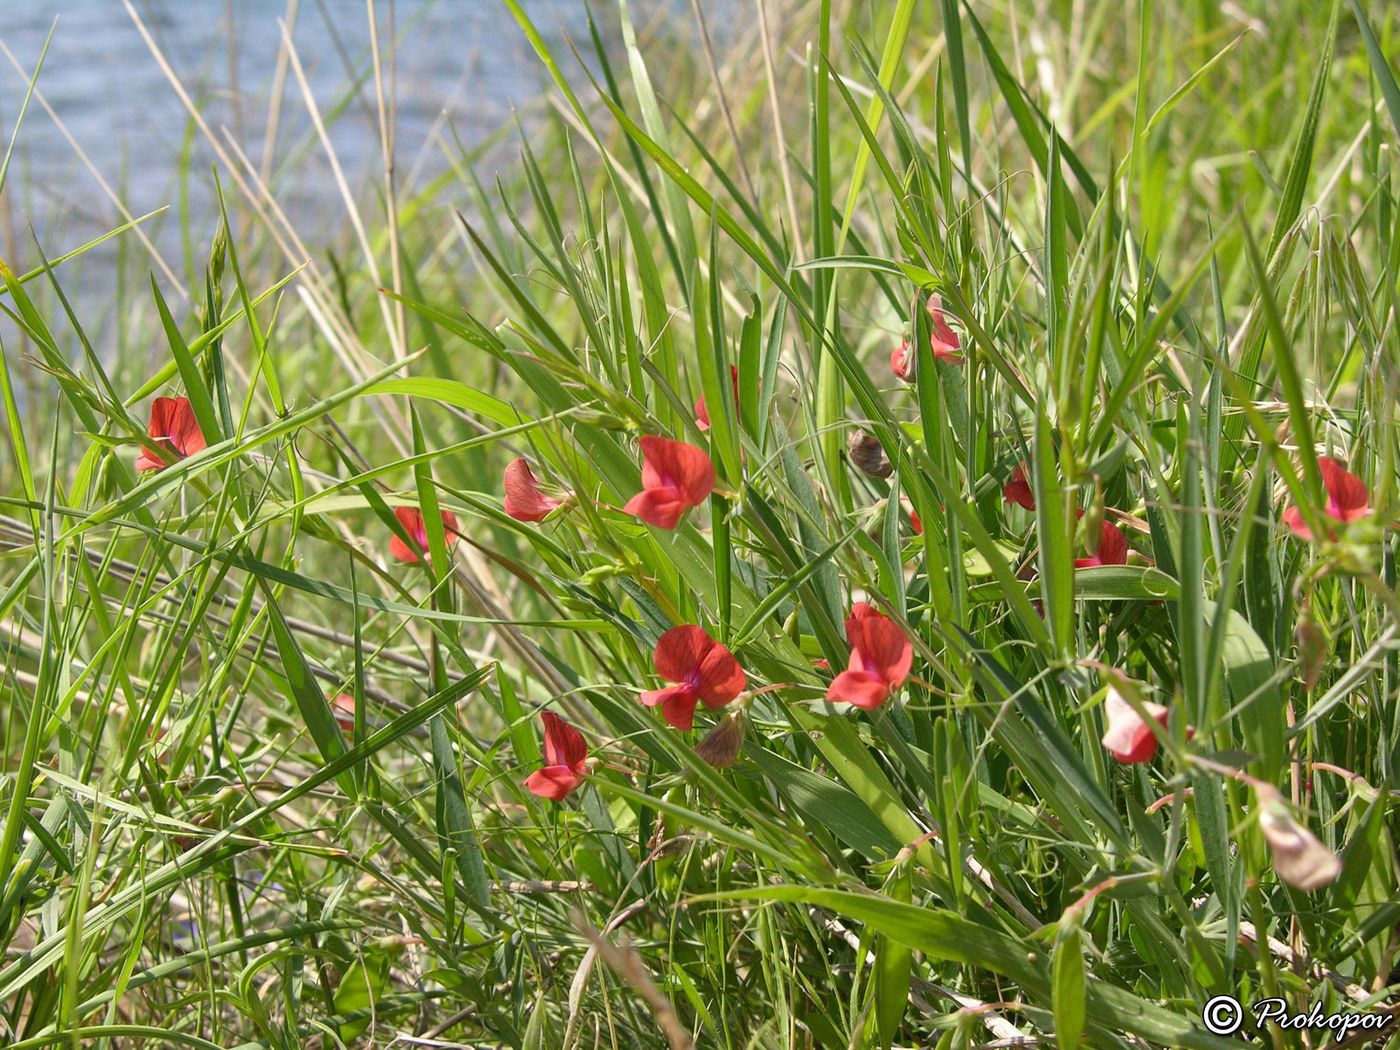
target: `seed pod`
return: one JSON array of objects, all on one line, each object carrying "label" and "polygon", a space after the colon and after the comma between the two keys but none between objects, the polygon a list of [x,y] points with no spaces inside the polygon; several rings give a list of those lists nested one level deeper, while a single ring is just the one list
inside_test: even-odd
[{"label": "seed pod", "polygon": [[1299,650],[1300,671],[1305,690],[1311,692],[1318,684],[1326,667],[1328,651],[1328,642],[1326,634],[1313,618],[1310,610],[1305,609],[1304,615],[1297,625],[1296,634]]},{"label": "seed pod", "polygon": [[1260,806],[1259,825],[1271,852],[1275,871],[1283,882],[1305,892],[1311,892],[1336,880],[1342,869],[1341,860],[1297,820],[1276,790],[1265,787],[1257,790]]},{"label": "seed pod", "polygon": [[735,712],[723,718],[701,741],[695,748],[695,754],[714,768],[727,768],[733,766],[736,761],[744,739],[744,724],[742,712]]},{"label": "seed pod", "polygon": [[893,472],[892,464],[878,440],[872,435],[863,431],[854,431],[848,442],[848,455],[854,465],[868,476],[878,478],[888,478]]}]

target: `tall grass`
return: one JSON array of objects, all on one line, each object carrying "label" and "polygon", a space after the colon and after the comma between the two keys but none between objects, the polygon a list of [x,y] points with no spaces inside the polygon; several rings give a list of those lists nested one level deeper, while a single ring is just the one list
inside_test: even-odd
[{"label": "tall grass", "polygon": [[[591,36],[551,49],[523,3],[503,0],[501,34],[530,43],[553,81],[547,115],[524,126],[517,169],[494,185],[449,138],[447,176],[404,186],[392,161],[392,92],[379,46],[362,75],[386,144],[384,173],[368,185],[331,162],[348,229],[331,252],[287,222],[262,172],[190,103],[192,127],[214,152],[224,222],[184,289],[135,246],[121,250],[121,349],[91,342],[53,245],[5,260],[0,382],[7,418],[0,573],[5,772],[0,850],[0,1019],[6,1045],[716,1047],[1237,1046],[1201,1022],[1213,996],[1283,997],[1292,1012],[1389,1009],[1400,912],[1395,851],[1397,354],[1396,25],[1382,4],[954,3],[756,0],[728,45],[708,4],[670,9],[709,28],[638,25],[628,4],[597,5]],[[661,686],[653,655],[666,631],[692,623],[729,649],[747,674],[744,693],[682,732],[638,699]],[[663,435],[703,449],[718,476],[712,495],[665,530],[621,510],[643,485],[639,435]],[[864,601],[912,643],[913,670],[878,707],[828,701]],[[538,711],[577,725],[591,752],[578,789],[556,803],[525,789],[545,755]],[[208,448],[137,474],[153,395],[184,396]],[[502,471],[521,455],[560,506],[538,523],[505,513]],[[313,117],[307,147],[331,151],[338,104],[313,98],[288,39],[288,84]],[[1367,511],[1342,524],[1334,461],[1365,483]],[[1137,762],[1118,762],[1103,744],[1110,713],[1139,732]],[[1320,1046],[1328,1035],[1245,1024],[1259,1046]],[[959,341],[958,359],[929,352],[933,293]],[[889,358],[908,336],[912,382],[896,379]],[[1033,511],[1005,497],[1021,467]],[[393,539],[422,551],[412,565],[388,557]]]}]

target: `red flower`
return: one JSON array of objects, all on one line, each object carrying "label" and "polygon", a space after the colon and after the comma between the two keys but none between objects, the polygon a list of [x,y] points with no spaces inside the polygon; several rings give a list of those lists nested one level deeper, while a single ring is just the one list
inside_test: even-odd
[{"label": "red flower", "polygon": [[661,529],[673,529],[687,510],[704,502],[715,486],[715,471],[709,456],[702,450],[686,443],[649,435],[639,439],[643,456],[642,490],[625,505],[623,510]]},{"label": "red flower", "polygon": [[847,669],[836,676],[828,689],[827,700],[837,702],[848,702],[859,707],[869,709],[878,708],[907,677],[911,669],[913,656],[911,643],[898,624],[865,603],[856,603],[845,623],[847,638],[852,648]]},{"label": "red flower", "polygon": [[[1143,763],[1152,760],[1158,746],[1158,737],[1138,713],[1114,688],[1109,687],[1104,707],[1108,727],[1101,742],[1115,760],[1127,764]],[[1165,728],[1169,711],[1165,706],[1144,701],[1143,706],[1148,715]]]},{"label": "red flower", "polygon": [[[945,321],[941,308],[941,299],[937,294],[928,299],[926,308],[931,320],[930,348],[935,358],[951,364],[961,363],[963,359],[958,352],[960,345],[959,337]],[[906,337],[891,355],[891,367],[895,375],[904,382],[912,382],[914,356],[911,342]]]},{"label": "red flower", "polygon": [[[429,540],[422,513],[418,508],[402,506],[395,508],[394,514],[416,546],[411,548],[397,535],[391,536],[389,552],[392,557],[404,563],[416,563],[423,559],[419,555],[429,549]],[[452,546],[460,533],[457,518],[450,511],[440,511],[448,547]]]},{"label": "red flower", "polygon": [[1075,568],[1126,564],[1127,556],[1127,540],[1121,529],[1107,521],[1102,521],[1100,527],[1100,536],[1097,553],[1091,556],[1075,560]]},{"label": "red flower", "polygon": [[941,298],[937,295],[932,295],[927,306],[931,321],[930,345],[935,357],[950,364],[962,363],[962,356],[957,352],[960,348],[960,341],[958,336],[945,321],[941,308]]},{"label": "red flower", "polygon": [[329,703],[334,717],[340,728],[347,734],[353,733],[356,716],[356,703],[353,695],[341,693],[335,696]]},{"label": "red flower", "polygon": [[[696,415],[696,423],[700,430],[710,430],[710,419],[704,397],[700,396],[696,401],[694,406]],[[739,403],[739,374],[737,366],[730,365],[730,372],[736,410]]]},{"label": "red flower", "polygon": [[710,638],[702,628],[694,625],[684,625],[669,630],[659,639],[654,654],[654,664],[657,674],[664,679],[679,684],[641,693],[640,700],[648,706],[662,705],[665,721],[680,730],[691,730],[695,706],[701,701],[709,708],[719,708],[731,701],[744,689],[747,679],[744,670],[726,647]]},{"label": "red flower", "polygon": [[166,455],[162,458],[150,449],[142,448],[135,463],[136,471],[159,470],[179,459],[193,455],[207,447],[207,442],[196,420],[189,399],[184,397],[169,398],[160,397],[153,400],[147,434]]},{"label": "red flower", "polygon": [[540,522],[563,502],[545,495],[524,457],[513,460],[505,469],[503,479],[505,512],[514,519],[525,522]]},{"label": "red flower", "polygon": [[1004,501],[1008,503],[1014,503],[1029,511],[1035,511],[1035,504],[1033,491],[1027,479],[1024,463],[1018,463],[1015,467],[1011,478],[1003,488]]},{"label": "red flower", "polygon": [[545,766],[525,779],[524,786],[537,796],[559,802],[571,793],[583,782],[588,751],[586,742],[582,734],[567,722],[550,712],[544,710],[540,716],[544,729],[543,751]]},{"label": "red flower", "polygon": [[[1348,522],[1370,514],[1367,488],[1360,478],[1348,472],[1340,462],[1329,456],[1319,456],[1318,463],[1327,495],[1327,501],[1323,513],[1337,522]],[[1297,536],[1310,542],[1314,538],[1298,507],[1289,507],[1282,515],[1283,521]],[[1331,538],[1335,539],[1335,533],[1329,530]]]}]

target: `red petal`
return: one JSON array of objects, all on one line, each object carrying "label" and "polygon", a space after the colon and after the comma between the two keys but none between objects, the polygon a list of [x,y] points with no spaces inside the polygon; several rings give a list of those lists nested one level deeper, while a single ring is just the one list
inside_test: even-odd
[{"label": "red petal", "polygon": [[859,670],[842,671],[832,682],[827,693],[827,700],[834,702],[847,702],[859,707],[869,709],[879,707],[888,697],[890,693],[889,685],[878,675]]},{"label": "red petal", "polygon": [[1097,553],[1090,558],[1076,560],[1076,566],[1081,568],[1080,561],[1088,565],[1121,565],[1127,562],[1127,544],[1126,537],[1120,528],[1107,521],[1102,521],[1100,527],[1100,535]]},{"label": "red petal", "polygon": [[414,564],[420,561],[419,552],[410,547],[398,536],[394,535],[390,538],[389,553],[395,559],[404,563]]},{"label": "red petal", "polygon": [[890,361],[892,372],[902,381],[909,382],[912,376],[913,364],[911,349],[908,340],[904,340],[891,354]]},{"label": "red petal", "polygon": [[921,521],[917,512],[911,509],[910,512],[911,523],[913,530],[916,535],[921,535],[923,532],[923,527]]},{"label": "red petal", "polygon": [[571,794],[583,781],[583,776],[565,766],[547,766],[526,778],[523,785],[535,795],[557,802]]},{"label": "red petal", "polygon": [[352,733],[354,729],[356,707],[354,697],[349,694],[338,694],[329,702],[333,715],[341,729],[346,733]]},{"label": "red petal", "polygon": [[849,619],[884,618],[883,614],[870,604],[862,602],[857,602],[852,605]]},{"label": "red petal", "polygon": [[[697,427],[702,430],[710,430],[711,423],[704,397],[700,396],[694,403]],[[736,410],[739,405],[739,372],[737,366],[731,365],[730,369],[731,383]]]},{"label": "red petal", "polygon": [[726,647],[715,641],[701,663],[698,691],[700,697],[709,708],[721,707],[732,700],[744,689],[747,681],[746,673],[738,661]]},{"label": "red petal", "polygon": [[956,352],[960,347],[960,341],[957,335],[945,321],[941,308],[941,299],[936,295],[930,298],[928,308],[931,318],[930,346],[935,357],[951,364],[962,362],[962,356]]},{"label": "red petal", "polygon": [[186,397],[174,398],[174,403],[168,423],[168,435],[175,450],[183,457],[191,456],[207,447],[207,443],[195,417],[190,401]]},{"label": "red petal", "polygon": [[699,505],[709,496],[715,485],[715,471],[709,456],[702,449],[682,442],[647,434],[640,439],[643,456],[642,480],[644,489],[670,488],[675,490],[677,497],[689,506]]},{"label": "red petal", "polygon": [[[143,472],[151,470],[158,470],[168,465],[166,459],[157,459],[154,453],[143,447],[139,452],[134,468],[139,472]],[[170,458],[172,460],[176,457],[172,454]],[[168,443],[162,442],[163,446]]]},{"label": "red petal", "polygon": [[544,494],[527,461],[522,457],[512,461],[505,470],[503,478],[505,512],[514,519],[526,522],[540,522],[562,502]]},{"label": "red petal", "polygon": [[153,400],[148,425],[148,436],[167,452],[167,456],[161,457],[142,447],[136,462],[136,470],[141,471],[161,469],[178,459],[191,455],[206,448],[206,442],[195,419],[189,399],[182,397],[173,398],[161,397]]},{"label": "red petal", "polygon": [[1003,488],[1004,500],[1009,503],[1014,503],[1030,511],[1035,511],[1034,493],[1028,482],[1023,463],[1018,463],[1009,482]]},{"label": "red petal", "polygon": [[544,739],[543,748],[546,764],[552,766],[562,766],[575,771],[579,770],[588,755],[587,744],[582,734],[574,727],[551,712],[545,711],[540,715],[544,728]]},{"label": "red petal", "polygon": [[648,706],[662,706],[663,716],[667,722],[676,728],[687,731],[692,728],[694,711],[699,698],[695,689],[687,684],[678,684],[658,690],[645,691],[641,695],[641,701]]},{"label": "red petal", "polygon": [[853,650],[852,670],[857,670],[854,655],[859,654],[861,669],[880,676],[890,687],[898,687],[909,674],[913,660],[912,645],[900,626],[886,616],[849,619],[846,623],[847,636]]},{"label": "red petal", "polygon": [[697,698],[694,692],[689,689],[684,692],[676,692],[667,698],[662,706],[663,716],[668,724],[682,731],[689,731],[693,728],[694,714]]},{"label": "red petal", "polygon": [[1353,520],[1369,512],[1368,491],[1362,479],[1347,471],[1340,462],[1329,456],[1320,456],[1318,462],[1328,496],[1327,513],[1338,520],[1345,521]]},{"label": "red petal", "polygon": [[1313,534],[1305,521],[1299,507],[1289,507],[1283,512],[1282,519],[1283,523],[1302,539],[1308,541],[1313,540]]},{"label": "red petal", "polygon": [[659,639],[654,652],[654,666],[658,675],[669,681],[676,682],[686,681],[688,675],[699,675],[704,661],[716,644],[703,629],[695,625],[682,625],[670,629]]},{"label": "red petal", "polygon": [[646,488],[630,500],[623,508],[624,512],[637,517],[655,527],[669,530],[675,528],[689,507],[680,499],[676,490],[672,488]]},{"label": "red petal", "polygon": [[[1117,761],[1127,764],[1147,762],[1154,756],[1158,746],[1157,736],[1133,707],[1114,690],[1110,689],[1104,705],[1107,729],[1101,741],[1103,745]],[[1147,702],[1144,706],[1148,714],[1165,727],[1169,711],[1162,705]]]},{"label": "red petal", "polygon": [[[391,552],[401,560],[418,561],[418,551],[425,550],[427,545],[424,541],[426,533],[424,519],[420,510],[414,507],[400,506],[395,508],[395,516],[405,532],[417,547],[417,551],[410,548],[396,535],[391,541]],[[393,550],[393,543],[398,543],[399,548],[410,551],[413,557],[405,559],[402,554]]]},{"label": "red petal", "polygon": [[[401,506],[395,508],[394,513],[400,524],[413,542],[412,547],[395,534],[390,538],[390,555],[398,560],[409,564],[421,561],[420,554],[428,550],[428,541],[425,523],[421,510],[415,507]],[[451,512],[441,510],[440,514],[444,529],[446,546],[452,547],[460,533],[458,518]]]}]

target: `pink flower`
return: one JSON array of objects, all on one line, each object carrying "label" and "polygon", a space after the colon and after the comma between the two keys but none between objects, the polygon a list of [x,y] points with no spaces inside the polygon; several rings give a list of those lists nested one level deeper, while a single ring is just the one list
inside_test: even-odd
[{"label": "pink flower", "polygon": [[335,696],[329,703],[334,717],[340,728],[347,734],[353,733],[356,717],[356,703],[353,695],[341,693]]},{"label": "pink flower", "polygon": [[513,460],[505,469],[503,480],[505,512],[514,519],[525,522],[540,522],[563,502],[545,495],[524,457]]},{"label": "pink flower", "polygon": [[1014,503],[1029,511],[1035,511],[1035,504],[1033,491],[1027,479],[1024,463],[1018,463],[1014,469],[1011,479],[1003,487],[1004,502]]},{"label": "pink flower", "polygon": [[574,791],[584,781],[588,751],[585,739],[577,729],[551,712],[545,711],[540,716],[544,729],[543,753],[545,765],[524,780],[525,787],[537,796],[558,802]]},{"label": "pink flower", "polygon": [[[1158,738],[1149,725],[1115,688],[1110,687],[1105,700],[1104,709],[1107,727],[1101,743],[1114,759],[1124,764],[1148,763],[1154,756],[1158,747]],[[1168,708],[1152,702],[1144,702],[1143,707],[1149,716],[1165,728],[1168,718]]]},{"label": "pink flower", "polygon": [[625,505],[624,511],[662,529],[674,529],[687,510],[703,503],[715,486],[715,471],[709,456],[701,449],[679,441],[648,435],[639,439],[643,456],[642,490]]},{"label": "pink flower", "polygon": [[677,684],[660,689],[642,692],[640,699],[647,706],[662,706],[663,716],[670,725],[682,730],[691,730],[696,703],[703,702],[708,708],[719,708],[730,702],[744,689],[747,679],[743,668],[725,646],[715,641],[699,626],[685,625],[670,629],[660,638],[654,652],[654,664],[657,674],[664,679]]},{"label": "pink flower", "polygon": [[830,685],[827,694],[828,701],[850,703],[858,707],[869,709],[878,708],[908,676],[912,666],[912,645],[898,624],[865,603],[856,603],[845,624],[848,641],[852,648],[847,669],[836,676]]},{"label": "pink flower", "polygon": [[[421,554],[429,550],[429,540],[422,512],[418,508],[401,506],[394,509],[395,516],[413,541],[415,547],[410,547],[396,534],[390,538],[389,554],[398,561],[411,564],[422,561]],[[450,511],[440,511],[444,529],[446,545],[450,548],[455,542],[459,534],[458,519]]]},{"label": "pink flower", "polygon": [[[1327,496],[1324,514],[1336,521],[1346,523],[1365,516],[1370,513],[1368,490],[1360,478],[1348,472],[1340,462],[1329,456],[1319,456],[1318,461]],[[1282,521],[1297,535],[1304,540],[1311,541],[1315,538],[1306,523],[1299,508],[1295,506],[1284,510]],[[1335,533],[1329,530],[1331,539],[1336,539]]]},{"label": "pink flower", "polygon": [[1102,521],[1100,527],[1100,536],[1097,552],[1093,555],[1075,560],[1075,568],[1126,564],[1127,556],[1127,540],[1121,529],[1107,521]]},{"label": "pink flower", "polygon": [[[709,430],[711,424],[705,400],[702,395],[695,402],[696,423],[700,430]],[[737,409],[739,402],[739,374],[737,366],[730,365],[730,371],[734,400]]]},{"label": "pink flower", "polygon": [[195,417],[189,399],[184,397],[169,398],[160,397],[153,400],[147,434],[165,455],[163,459],[150,449],[142,447],[135,464],[137,472],[162,469],[177,460],[193,455],[207,447],[207,443]]},{"label": "pink flower", "polygon": [[[930,348],[935,358],[950,364],[962,363],[963,357],[958,351],[960,347],[959,337],[945,321],[941,308],[941,298],[936,294],[929,297],[926,308],[931,320]],[[915,356],[910,342],[906,337],[891,355],[891,369],[901,381],[912,382]]]}]

